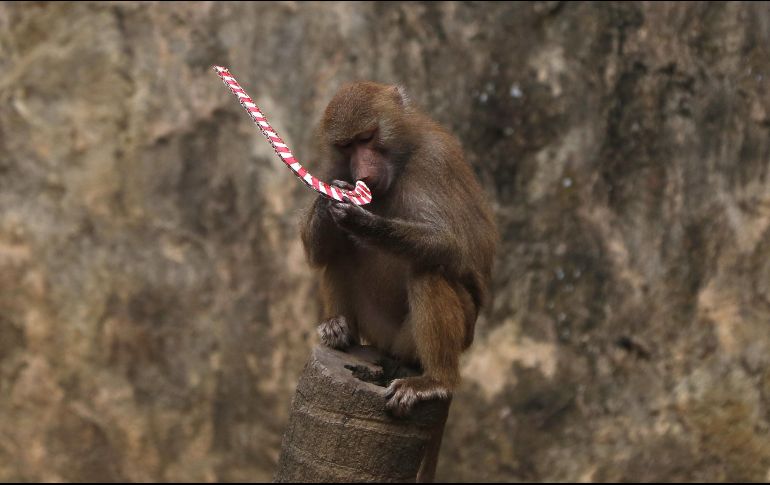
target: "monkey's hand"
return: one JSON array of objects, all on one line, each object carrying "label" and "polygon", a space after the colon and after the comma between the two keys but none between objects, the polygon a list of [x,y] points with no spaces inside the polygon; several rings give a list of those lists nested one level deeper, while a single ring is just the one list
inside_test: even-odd
[{"label": "monkey's hand", "polygon": [[[319,194],[307,216],[302,227],[301,237],[311,266],[318,267],[328,264],[335,254],[339,254],[342,248],[347,248],[352,241],[347,231],[342,228],[332,217],[330,209],[337,202],[332,199]],[[336,187],[345,188],[347,182],[335,181]]]},{"label": "monkey's hand", "polygon": [[336,224],[340,227],[354,234],[361,232],[366,228],[373,228],[377,226],[378,217],[370,212],[357,205],[345,202],[334,202],[329,208],[329,213]]},{"label": "monkey's hand", "polygon": [[345,317],[341,315],[328,319],[320,324],[317,329],[322,344],[328,347],[339,350],[343,350],[349,347],[353,344],[355,339]]},{"label": "monkey's hand", "polygon": [[394,380],[386,390],[386,408],[392,413],[397,416],[403,416],[407,415],[415,404],[421,401],[436,399],[448,399],[451,395],[449,389],[434,379],[424,376],[411,377]]},{"label": "monkey's hand", "polygon": [[[334,215],[331,210],[338,202],[332,199],[322,195],[319,195],[315,208],[317,215],[322,218],[326,218]],[[334,180],[331,185],[344,190],[353,190],[354,188],[350,183],[340,180]],[[332,219],[337,222],[336,218]]]},{"label": "monkey's hand", "polygon": [[348,182],[340,180],[335,180],[330,184],[344,190],[348,190],[350,191],[355,190],[355,186]]}]

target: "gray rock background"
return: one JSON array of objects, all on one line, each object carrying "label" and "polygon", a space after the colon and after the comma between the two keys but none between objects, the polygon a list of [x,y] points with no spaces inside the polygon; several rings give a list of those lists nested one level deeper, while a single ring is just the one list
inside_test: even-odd
[{"label": "gray rock background", "polygon": [[314,196],[281,164],[209,66],[227,64],[303,161],[313,168],[312,128],[337,86],[356,77],[404,84],[414,100],[458,135],[495,208],[503,240],[495,270],[494,299],[478,324],[476,343],[463,360],[464,381],[453,405],[437,477],[444,480],[770,481],[770,6],[765,3],[261,3],[257,4],[0,3],[0,480],[95,481],[254,481],[271,479],[297,375],[316,340],[317,285],[303,257],[296,223]]}]

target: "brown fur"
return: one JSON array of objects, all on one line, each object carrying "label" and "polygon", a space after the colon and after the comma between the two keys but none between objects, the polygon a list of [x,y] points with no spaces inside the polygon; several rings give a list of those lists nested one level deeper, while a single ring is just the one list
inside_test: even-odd
[{"label": "brown fur", "polygon": [[[397,413],[406,413],[417,400],[449,396],[459,381],[459,356],[472,342],[476,318],[487,293],[497,234],[491,212],[481,189],[456,139],[410,104],[399,88],[373,83],[353,83],[342,88],[327,107],[318,132],[321,153],[326,165],[326,175],[343,187],[361,177],[373,188],[373,202],[363,208],[318,197],[302,228],[302,239],[311,265],[321,269],[324,307],[328,319],[319,330],[325,344],[339,347],[341,342],[355,342],[360,338],[406,362],[418,363],[425,373],[420,377],[396,380],[389,390],[388,407]],[[343,316],[349,335],[340,337],[339,316]]]}]

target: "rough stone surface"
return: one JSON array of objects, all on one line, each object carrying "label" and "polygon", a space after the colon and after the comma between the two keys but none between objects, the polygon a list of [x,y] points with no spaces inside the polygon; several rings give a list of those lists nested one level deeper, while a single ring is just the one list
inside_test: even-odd
[{"label": "rough stone surface", "polygon": [[319,321],[316,284],[302,254],[296,222],[313,197],[280,162],[208,66],[228,65],[303,161],[313,168],[312,127],[338,85],[356,77],[404,84],[413,99],[457,134],[493,203],[503,239],[495,270],[493,300],[478,324],[476,342],[463,361],[464,382],[452,406],[437,477],[445,480],[770,481],[770,7],[767,3],[254,3],[0,3],[0,481],[206,481],[271,480],[295,384],[315,339],[313,323]]}]

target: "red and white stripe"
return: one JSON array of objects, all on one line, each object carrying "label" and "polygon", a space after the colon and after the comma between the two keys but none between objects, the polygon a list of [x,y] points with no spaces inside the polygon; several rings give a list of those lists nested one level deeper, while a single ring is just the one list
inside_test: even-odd
[{"label": "red and white stripe", "polygon": [[311,175],[295,158],[285,143],[268,123],[265,116],[243,89],[232,75],[227,68],[219,66],[212,67],[230,90],[236,97],[263,134],[268,140],[281,160],[292,170],[295,175],[309,187],[325,196],[341,202],[351,202],[357,205],[364,205],[370,203],[372,199],[372,193],[363,181],[357,181],[353,191],[345,190],[328,184]]}]

